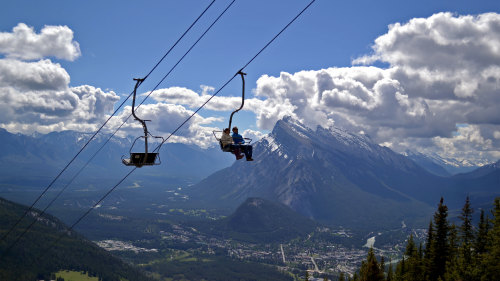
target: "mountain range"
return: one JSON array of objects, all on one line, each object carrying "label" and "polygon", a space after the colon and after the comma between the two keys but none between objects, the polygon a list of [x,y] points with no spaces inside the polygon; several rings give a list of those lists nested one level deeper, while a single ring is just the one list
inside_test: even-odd
[{"label": "mountain range", "polygon": [[410,226],[426,227],[429,217],[442,195],[450,208],[461,208],[468,194],[475,206],[488,207],[495,196],[500,195],[500,170],[497,164],[491,168],[484,168],[485,172],[476,171],[455,176],[442,176],[432,173],[407,157],[375,143],[368,137],[351,133],[338,128],[327,129],[319,127],[314,130],[289,117],[277,122],[272,132],[254,145],[254,162],[240,161],[211,175],[190,189],[190,196],[208,206],[225,206],[234,208],[250,197],[260,197],[275,202],[283,203],[300,214],[326,224],[356,228],[374,228],[397,227],[403,223]]},{"label": "mountain range", "polygon": [[[431,158],[415,154],[402,155],[375,143],[367,136],[355,134],[339,128],[321,128],[311,129],[289,116],[277,122],[272,132],[254,144],[254,162],[235,161],[230,153],[223,153],[217,148],[207,149],[181,144],[165,144],[161,151],[162,165],[138,169],[134,175],[142,186],[148,187],[148,196],[155,192],[164,192],[165,183],[171,178],[189,177],[195,185],[183,188],[189,197],[191,206],[223,208],[232,212],[249,197],[257,197],[285,205],[304,216],[329,225],[369,229],[375,227],[392,228],[404,225],[426,226],[427,220],[442,195],[450,208],[460,209],[468,194],[475,208],[489,208],[493,197],[500,195],[499,163],[484,166],[471,172],[453,175]],[[4,152],[0,157],[0,173],[1,187],[11,190],[21,186],[45,187],[86,142],[91,135],[69,131],[29,136],[10,133],[0,128],[0,140],[4,147]],[[132,139],[114,137],[90,164],[77,181],[78,186],[94,186],[111,185],[131,168],[121,164],[120,156],[128,153]],[[108,135],[98,135],[67,171],[69,175],[77,171],[107,139]]]},{"label": "mountain range", "polygon": [[403,154],[430,172],[442,176],[449,176],[461,173],[467,173],[473,171],[481,166],[476,165],[464,160],[460,161],[453,159],[445,159],[437,154],[429,155],[408,150]]},{"label": "mountain range", "polygon": [[[31,135],[13,134],[0,128],[0,142],[2,146],[3,152],[0,156],[0,180],[4,183],[24,185],[43,185],[53,179],[85,144],[92,134],[70,131],[54,132],[47,134],[35,134]],[[195,180],[199,180],[222,168],[229,166],[234,159],[226,154],[220,153],[218,149],[202,149],[198,146],[175,143],[168,143],[163,145],[160,153],[161,165],[138,170],[137,174],[145,176],[161,177],[165,178],[172,177],[186,177]],[[111,139],[88,165],[82,179],[91,179],[116,178],[124,175],[129,168],[120,163],[122,156],[127,158],[133,139],[129,138],[121,138],[116,136]],[[98,134],[75,160],[68,170],[71,174],[77,172],[108,139],[110,135]]]}]

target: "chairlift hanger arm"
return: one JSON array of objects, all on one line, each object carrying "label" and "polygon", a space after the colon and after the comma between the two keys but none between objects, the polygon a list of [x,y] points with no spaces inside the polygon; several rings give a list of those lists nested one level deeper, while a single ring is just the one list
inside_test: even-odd
[{"label": "chairlift hanger arm", "polygon": [[133,78],[134,81],[136,81],[136,85],[135,85],[133,93],[132,110],[132,114],[136,120],[137,120],[144,124],[144,120],[140,119],[135,113],[135,109],[136,93],[137,89],[142,83],[145,79],[146,78]]},{"label": "chairlift hanger arm", "polygon": [[234,114],[239,111],[244,107],[245,93],[245,82],[244,75],[246,75],[247,74],[241,71],[244,69],[240,69],[236,75],[240,75],[242,79],[242,99],[241,106],[236,110],[231,113],[229,123],[228,128],[231,128],[232,119]]}]

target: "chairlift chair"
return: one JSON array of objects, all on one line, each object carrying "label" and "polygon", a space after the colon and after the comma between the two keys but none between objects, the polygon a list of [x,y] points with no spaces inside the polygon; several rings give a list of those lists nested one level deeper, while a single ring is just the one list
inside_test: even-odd
[{"label": "chairlift chair", "polygon": [[[145,80],[143,79],[134,78],[134,81],[136,81],[136,86],[135,84],[133,95],[132,110],[132,114],[136,120],[140,122],[143,127],[144,136],[140,136],[135,139],[130,149],[130,158],[123,158],[126,156],[122,156],[122,163],[127,166],[135,166],[139,168],[143,166],[147,166],[160,165],[161,163],[160,157],[158,152],[152,152],[148,152],[148,138],[152,138],[161,139],[162,141],[159,147],[156,148],[155,151],[159,151],[160,148],[164,141],[163,137],[158,136],[154,136],[150,134],[147,128],[146,121],[152,121],[150,120],[144,120],[139,118],[135,113],[135,105],[136,93],[138,86]],[[137,140],[142,138],[144,139],[145,147],[144,152],[132,152],[133,149]]]},{"label": "chairlift chair", "polygon": [[[232,119],[234,114],[242,109],[244,105],[245,95],[245,81],[244,76],[247,73],[243,73],[240,69],[236,75],[240,75],[242,79],[242,101],[240,107],[231,113],[228,128],[231,129]],[[219,143],[220,147],[223,152],[234,152],[233,149],[228,146],[224,147],[221,141],[221,138],[216,135],[220,133],[222,135],[223,131],[213,131],[213,134],[216,139]],[[245,144],[250,145],[250,144],[252,140],[249,138],[242,138],[245,140]]]}]

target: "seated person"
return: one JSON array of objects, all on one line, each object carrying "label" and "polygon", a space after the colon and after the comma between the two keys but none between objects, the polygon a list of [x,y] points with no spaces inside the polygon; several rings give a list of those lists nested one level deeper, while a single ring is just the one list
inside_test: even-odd
[{"label": "seated person", "polygon": [[235,144],[235,145],[239,145],[241,149],[244,153],[247,161],[253,161],[252,154],[252,146],[250,145],[244,145],[245,141],[242,136],[238,133],[238,129],[235,125],[232,130],[233,131],[232,138]]},{"label": "seated person", "polygon": [[229,135],[230,131],[230,129],[228,128],[224,128],[222,136],[220,140],[223,148],[224,149],[229,149],[234,155],[235,153],[236,160],[243,158],[243,155],[241,154],[241,150],[239,145],[234,145],[234,143],[233,138]]}]

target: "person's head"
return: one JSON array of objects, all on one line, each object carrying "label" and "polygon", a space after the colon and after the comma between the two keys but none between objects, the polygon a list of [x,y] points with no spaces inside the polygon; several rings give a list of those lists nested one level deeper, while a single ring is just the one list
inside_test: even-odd
[{"label": "person's head", "polygon": [[223,131],[224,133],[229,134],[230,133],[230,129],[229,128],[225,128]]},{"label": "person's head", "polygon": [[232,129],[233,132],[238,132],[238,129],[235,125]]}]

